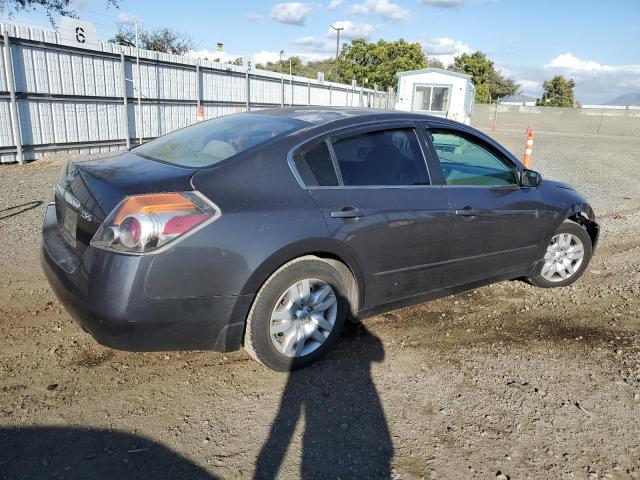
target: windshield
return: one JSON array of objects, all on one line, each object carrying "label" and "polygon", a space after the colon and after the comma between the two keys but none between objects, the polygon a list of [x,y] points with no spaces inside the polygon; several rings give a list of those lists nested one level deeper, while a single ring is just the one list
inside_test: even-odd
[{"label": "windshield", "polygon": [[307,122],[288,118],[268,115],[250,114],[240,114],[220,117],[172,132],[140,146],[132,152],[145,157],[176,165],[190,167],[205,167],[214,165],[234,155],[266,141],[280,134],[307,126]]}]

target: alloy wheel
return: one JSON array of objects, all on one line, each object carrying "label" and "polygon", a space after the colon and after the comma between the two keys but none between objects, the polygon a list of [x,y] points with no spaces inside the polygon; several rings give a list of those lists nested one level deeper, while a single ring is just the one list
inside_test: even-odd
[{"label": "alloy wheel", "polygon": [[279,352],[289,357],[301,357],[311,353],[321,346],[329,336],[335,324],[337,316],[337,297],[332,287],[324,281],[317,279],[303,279],[290,286],[280,297],[271,314],[270,325],[270,332],[272,343]]},{"label": "alloy wheel", "polygon": [[560,282],[568,279],[573,276],[580,267],[583,261],[584,255],[584,247],[581,240],[576,236],[570,233],[562,233],[554,236],[551,240],[544,257],[545,262],[542,268],[541,273],[542,277],[551,282]]}]

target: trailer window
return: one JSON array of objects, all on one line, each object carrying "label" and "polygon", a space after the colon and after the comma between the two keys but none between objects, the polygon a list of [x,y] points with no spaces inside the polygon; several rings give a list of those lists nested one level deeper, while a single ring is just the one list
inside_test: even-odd
[{"label": "trailer window", "polygon": [[449,98],[449,91],[451,89],[447,86],[434,86],[416,85],[415,87],[413,99],[413,110],[419,111],[438,112],[445,112],[448,110]]}]

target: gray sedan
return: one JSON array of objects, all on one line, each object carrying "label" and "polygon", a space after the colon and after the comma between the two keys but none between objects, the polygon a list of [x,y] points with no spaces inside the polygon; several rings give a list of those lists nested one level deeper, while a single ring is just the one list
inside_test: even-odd
[{"label": "gray sedan", "polygon": [[589,203],[570,186],[543,179],[538,173],[528,170],[502,146],[471,127],[443,119],[406,113],[359,109],[287,108],[225,116],[176,131],[123,153],[80,158],[67,162],[55,186],[55,196],[46,211],[43,229],[42,265],[55,292],[79,325],[105,346],[132,351],[206,349],[229,351],[243,347],[258,361],[278,371],[304,367],[323,355],[335,342],[347,317],[355,319],[504,280],[522,279],[543,288],[571,285],[584,272],[597,242],[599,228]]}]

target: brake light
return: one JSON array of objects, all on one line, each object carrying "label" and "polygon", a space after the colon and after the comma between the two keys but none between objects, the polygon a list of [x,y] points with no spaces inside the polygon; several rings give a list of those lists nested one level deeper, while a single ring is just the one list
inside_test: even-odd
[{"label": "brake light", "polygon": [[109,214],[91,240],[91,245],[95,247],[128,253],[145,253],[156,249],[181,236],[219,217],[220,213],[219,209],[214,205],[195,192],[149,194],[127,197]]}]

